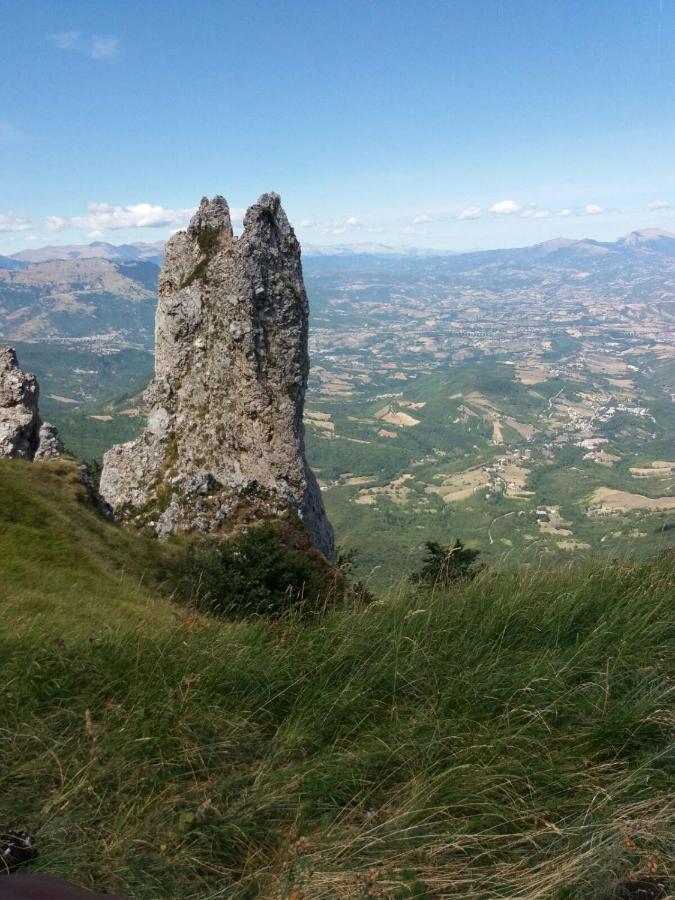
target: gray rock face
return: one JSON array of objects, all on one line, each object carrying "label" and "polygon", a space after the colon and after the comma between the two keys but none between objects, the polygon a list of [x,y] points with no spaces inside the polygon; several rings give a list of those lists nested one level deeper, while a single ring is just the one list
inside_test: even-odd
[{"label": "gray rock face", "polygon": [[222,196],[203,199],[187,230],[174,235],[168,243],[160,279],[156,327],[155,377],[145,394],[148,411],[148,426],[138,440],[111,448],[105,455],[100,490],[120,521],[152,526],[159,536],[186,531],[231,533],[245,523],[297,514],[304,521],[314,545],[330,559],[334,558],[333,531],[327,519],[318,485],[305,460],[303,414],[309,364],[307,344],[308,302],[303,282],[299,244],[275,193],[263,194],[246,214],[242,237],[233,237],[228,205]]},{"label": "gray rock face", "polygon": [[0,458],[21,458],[29,460],[42,460],[54,458],[60,454],[60,445],[56,429],[52,426],[41,422],[38,409],[39,386],[35,375],[25,373],[20,369],[15,349],[8,347],[0,347]]}]

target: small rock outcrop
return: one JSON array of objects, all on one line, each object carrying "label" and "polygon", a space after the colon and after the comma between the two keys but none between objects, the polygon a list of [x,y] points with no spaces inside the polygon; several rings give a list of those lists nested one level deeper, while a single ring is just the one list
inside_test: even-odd
[{"label": "small rock outcrop", "polygon": [[188,531],[233,533],[245,524],[297,514],[305,524],[314,545],[332,560],[334,556],[333,531],[326,517],[318,484],[305,459],[303,413],[308,373],[308,303],[302,276],[299,244],[275,193],[263,194],[245,215],[243,235],[234,237],[227,203],[223,197],[204,198],[186,231],[178,232],[169,240],[160,277],[156,329],[155,378],[147,390],[148,426],[138,440],[111,448],[105,455],[99,490],[120,521],[153,528],[160,537]]},{"label": "small rock outcrop", "polygon": [[55,427],[41,421],[38,409],[39,385],[35,375],[25,373],[20,369],[15,349],[11,347],[0,347],[0,458],[20,458],[32,461],[51,459],[59,455],[61,448]]}]

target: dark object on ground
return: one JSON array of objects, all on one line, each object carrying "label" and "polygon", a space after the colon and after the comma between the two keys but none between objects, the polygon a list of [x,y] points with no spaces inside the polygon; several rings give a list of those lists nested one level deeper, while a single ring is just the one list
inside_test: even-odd
[{"label": "dark object on ground", "polygon": [[423,560],[422,568],[412,576],[413,583],[425,583],[433,586],[446,587],[455,582],[472,579],[477,574],[481,567],[475,564],[476,559],[480,554],[479,550],[466,548],[461,540],[457,539],[445,549],[435,541],[426,541],[426,554]]},{"label": "dark object on ground", "polygon": [[27,863],[37,858],[38,854],[34,837],[25,831],[15,831],[13,832],[0,832],[0,874],[12,872]]},{"label": "dark object on ground", "polygon": [[617,885],[611,896],[617,900],[651,900],[660,900],[667,897],[667,887],[664,880],[654,877],[644,877],[633,880],[626,880]]},{"label": "dark object on ground", "polygon": [[114,895],[95,893],[48,875],[15,875],[0,880],[0,897],[4,900],[129,900],[118,895]]}]

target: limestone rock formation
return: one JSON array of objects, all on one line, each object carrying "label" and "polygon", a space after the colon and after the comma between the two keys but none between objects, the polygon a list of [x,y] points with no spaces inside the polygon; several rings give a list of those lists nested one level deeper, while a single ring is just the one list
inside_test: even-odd
[{"label": "limestone rock formation", "polygon": [[20,369],[15,349],[8,347],[0,347],[0,458],[21,458],[29,460],[42,460],[54,458],[60,454],[60,446],[56,430],[53,426],[41,422],[38,409],[39,386],[35,375],[25,373]]},{"label": "limestone rock formation", "polygon": [[175,234],[168,243],[160,279],[156,327],[155,378],[146,392],[148,427],[136,441],[114,447],[105,455],[100,490],[120,521],[152,527],[160,537],[186,531],[232,533],[245,524],[297,513],[306,525],[313,543],[331,560],[334,556],[333,531],[326,517],[317,481],[305,462],[303,414],[308,372],[308,302],[303,282],[299,244],[275,193],[263,194],[245,215],[243,235],[235,238],[225,198],[203,199],[187,230]]}]

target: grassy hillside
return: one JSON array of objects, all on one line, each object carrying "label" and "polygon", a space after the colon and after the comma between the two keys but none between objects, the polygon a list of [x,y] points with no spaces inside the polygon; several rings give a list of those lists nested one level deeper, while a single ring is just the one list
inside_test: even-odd
[{"label": "grassy hillside", "polygon": [[673,559],[647,564],[594,562],[536,573],[487,573],[454,593],[424,593],[407,587],[366,607],[332,612],[313,624],[260,622],[234,624],[206,618],[171,604],[163,580],[173,549],[145,542],[97,518],[78,486],[74,464],[63,462],[30,466],[0,462],[0,676],[4,688],[0,744],[0,822],[35,830],[43,854],[34,868],[137,898],[355,898],[359,897],[590,898],[626,896],[638,877],[666,883],[668,860],[673,858],[672,717],[668,704],[675,600]]}]

